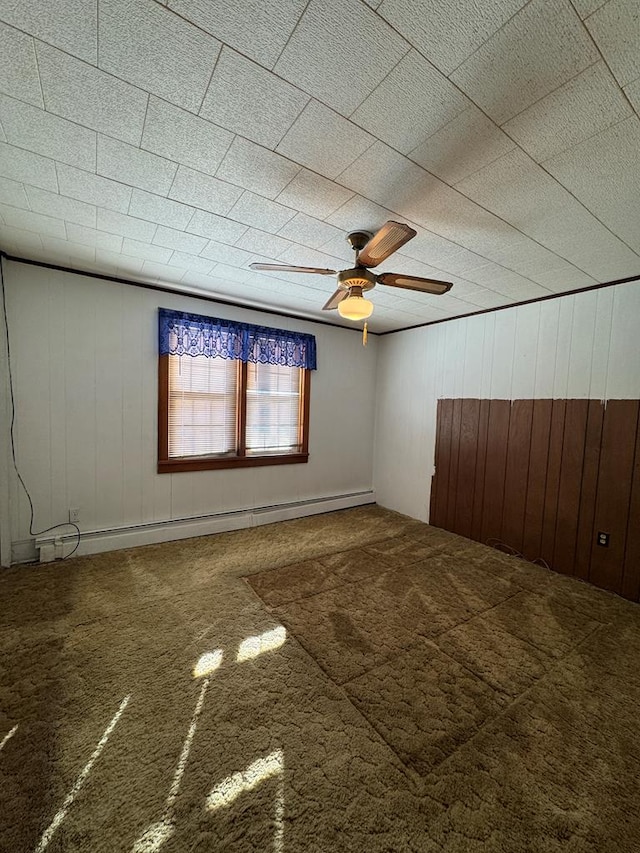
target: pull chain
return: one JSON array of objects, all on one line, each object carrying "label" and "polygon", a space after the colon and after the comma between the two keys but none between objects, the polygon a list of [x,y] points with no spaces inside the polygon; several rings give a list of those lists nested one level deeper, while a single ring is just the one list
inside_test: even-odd
[{"label": "pull chain", "polygon": [[367,337],[368,333],[367,326],[367,322],[365,321],[363,329],[363,335],[362,342],[363,346],[367,346]]}]

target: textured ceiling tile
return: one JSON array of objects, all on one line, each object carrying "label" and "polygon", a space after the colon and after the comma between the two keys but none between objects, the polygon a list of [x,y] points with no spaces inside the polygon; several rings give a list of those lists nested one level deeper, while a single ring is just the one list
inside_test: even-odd
[{"label": "textured ceiling tile", "polygon": [[129,238],[124,238],[122,245],[122,253],[129,256],[161,263],[166,263],[170,258],[173,253],[173,249],[149,244],[148,242],[140,241]]},{"label": "textured ceiling tile", "polygon": [[[628,246],[598,223],[590,229],[591,233],[587,230],[576,237],[575,231],[576,225],[571,226],[570,219],[566,216],[557,218],[556,224],[559,236],[557,240],[559,247],[556,252],[599,281],[608,281],[640,274],[640,240],[638,244],[638,253],[634,253]],[[551,240],[544,244],[551,246]],[[553,228],[553,223],[549,223],[549,228]]]},{"label": "textured ceiling tile", "polygon": [[[456,296],[469,302],[475,302],[478,295],[484,293],[485,289],[476,284],[454,276],[450,276],[450,278],[453,282]],[[432,277],[436,277],[435,270],[431,275]]]},{"label": "textured ceiling tile", "polygon": [[233,134],[180,108],[152,96],[149,101],[141,147],[162,156],[208,174],[214,174],[233,139]]},{"label": "textured ceiling tile", "polygon": [[586,20],[586,25],[611,69],[622,87],[640,77],[640,7],[637,0],[610,0]]},{"label": "textured ceiling tile", "polygon": [[142,272],[145,277],[149,277],[159,282],[172,282],[177,283],[181,281],[185,273],[184,269],[179,268],[148,260],[144,260]]},{"label": "textured ceiling tile", "polygon": [[46,110],[78,123],[135,145],[140,143],[148,97],[146,93],[50,46],[38,42],[37,47],[38,62]]},{"label": "textured ceiling tile", "polygon": [[545,162],[545,167],[601,220],[636,251],[640,250],[640,120],[635,115],[593,137],[564,153]]},{"label": "textured ceiling tile", "polygon": [[477,266],[465,272],[465,277],[483,287],[494,290],[499,286],[501,291],[507,293],[511,291],[518,294],[537,290],[536,283],[522,276],[493,262],[484,261]]},{"label": "textured ceiling tile", "polygon": [[508,154],[467,178],[457,186],[460,191],[562,257],[591,274],[604,279],[620,277],[632,273],[639,260],[630,249],[609,231],[559,184],[520,149],[515,149]]},{"label": "textured ceiling tile", "polygon": [[[474,310],[474,306],[466,302],[448,294],[446,294],[441,296],[437,297],[438,301],[437,303],[438,309],[449,312],[450,316],[461,315],[469,313]],[[422,299],[426,301],[428,297],[425,295]],[[417,300],[410,300],[415,304],[417,304]]]},{"label": "textured ceiling tile", "polygon": [[200,112],[203,117],[268,148],[274,148],[298,116],[309,99],[304,93],[253,62],[225,47],[222,51]]},{"label": "textured ceiling tile", "polygon": [[307,0],[236,0],[232,3],[227,0],[169,0],[168,5],[182,16],[263,65],[271,68],[279,56],[305,7]]},{"label": "textured ceiling tile", "polygon": [[[374,320],[369,322],[370,329],[374,332],[389,330],[408,329],[422,324],[447,318],[447,312],[435,309],[430,306],[421,311],[419,315],[409,310],[401,310],[396,307],[385,309],[384,318],[379,318],[374,314]],[[405,302],[402,303],[403,308],[415,308],[415,304]],[[372,297],[374,302],[379,301],[379,292]],[[395,307],[398,303],[397,296],[393,303]],[[388,326],[387,319],[391,322]]]},{"label": "textured ceiling tile", "polygon": [[181,165],[178,170],[169,195],[174,199],[217,214],[226,215],[234,204],[240,197],[243,191],[239,188],[207,175],[190,169]]},{"label": "textured ceiling tile", "polygon": [[[327,281],[325,277],[316,275],[281,273],[259,273],[248,270],[243,281],[252,286],[260,289],[265,294],[272,292],[284,294],[294,297],[300,295],[316,300],[319,309],[327,297],[321,302],[317,294],[327,292]],[[331,287],[327,293],[331,293]]]},{"label": "textured ceiling tile", "polygon": [[131,202],[128,213],[133,216],[180,230],[185,230],[194,213],[194,208],[138,189],[134,189],[131,198]]},{"label": "textured ceiling tile", "polygon": [[27,193],[30,207],[33,211],[77,224],[96,228],[96,207],[85,202],[70,198],[45,190],[33,187],[27,187]]},{"label": "textured ceiling tile", "polygon": [[600,58],[596,49],[573,9],[566,0],[533,0],[452,74],[451,79],[498,124],[503,123],[561,85]]},{"label": "textured ceiling tile", "polygon": [[604,62],[598,62],[505,124],[503,129],[538,162],[554,156],[630,115],[632,110]]},{"label": "textured ceiling tile", "polygon": [[328,222],[341,229],[344,234],[356,230],[363,230],[373,233],[388,220],[394,218],[395,214],[391,211],[373,202],[358,195],[354,195],[346,203],[327,218]]},{"label": "textured ceiling tile", "polygon": [[221,216],[200,210],[196,210],[186,229],[188,232],[217,241],[232,245],[246,232],[248,227]]},{"label": "textured ceiling tile", "polygon": [[[293,243],[288,250],[282,256],[283,261],[290,264],[337,270],[342,269],[344,265],[341,259],[325,253],[302,246]],[[323,275],[320,280],[327,282],[329,286],[327,287],[328,295],[332,292],[334,282]]]},{"label": "textured ceiling tile", "polygon": [[311,100],[277,147],[277,151],[290,159],[324,175],[329,178],[336,177],[373,143],[374,138],[365,132],[323,105]]},{"label": "textured ceiling tile", "polygon": [[50,236],[65,239],[67,236],[64,222],[60,219],[43,215],[22,209],[0,204],[0,215],[5,224],[13,227],[35,232],[44,236]]},{"label": "textured ceiling tile", "polygon": [[[211,274],[211,269],[209,274],[205,275],[189,268],[188,270],[186,270],[181,282],[184,285],[202,290],[206,290],[210,291],[215,289],[215,285],[216,281]],[[213,270],[216,266],[213,262],[208,262]]]},{"label": "textured ceiling tile", "polygon": [[115,270],[116,274],[123,275],[141,272],[143,264],[143,259],[126,256],[118,252],[113,252],[109,250],[96,248],[96,262],[102,265],[104,270],[111,271]]},{"label": "textured ceiling tile", "polygon": [[97,54],[96,3],[85,0],[29,0],[25,3],[14,0],[0,0],[0,19],[16,27],[89,62],[96,63]]},{"label": "textured ceiling tile", "polygon": [[640,116],[640,78],[627,86],[626,86],[624,91],[631,102],[637,114]]},{"label": "textured ceiling tile", "polygon": [[353,193],[345,188],[321,176],[307,170],[303,168],[277,198],[279,202],[316,218],[324,219],[352,197]]},{"label": "textured ceiling tile", "polygon": [[294,216],[294,211],[272,201],[265,199],[246,190],[229,213],[230,218],[247,225],[275,233],[281,229],[286,222]]},{"label": "textured ceiling tile", "polygon": [[475,106],[470,106],[409,154],[410,158],[447,183],[454,184],[506,153],[515,147],[515,143]]},{"label": "textured ceiling tile", "polygon": [[9,251],[18,256],[23,256],[32,257],[31,253],[34,249],[43,254],[43,250],[42,241],[39,235],[34,232],[2,224],[2,219],[0,215],[0,245],[5,251]]},{"label": "textured ceiling tile", "polygon": [[514,148],[512,151],[461,181],[456,187],[461,192],[518,227],[540,216],[539,205],[556,206],[563,203],[568,195],[548,174],[520,149]]},{"label": "textured ceiling tile", "polygon": [[[318,247],[322,252],[341,259],[342,263],[342,267],[352,267],[354,263],[355,253],[346,238],[348,233],[353,230],[360,230],[349,227],[345,229],[336,229],[336,234],[330,239]],[[310,245],[308,242],[303,245]],[[304,242],[300,240],[296,242]]]},{"label": "textured ceiling tile", "polygon": [[301,213],[297,213],[279,232],[281,236],[300,244],[314,248],[319,248],[334,238],[344,239],[344,232],[332,225]]},{"label": "textured ceiling tile", "polygon": [[488,289],[484,289],[479,291],[469,298],[477,305],[482,308],[493,308],[508,305],[510,301],[509,297],[504,296],[504,295]]},{"label": "textured ceiling tile", "polygon": [[[306,4],[304,0],[170,0],[178,15],[153,0],[109,0],[50,3],[0,0],[0,19],[31,21],[38,42],[0,23],[0,89],[16,97],[0,97],[0,245],[14,254],[136,279],[180,282],[181,287],[202,287],[251,303],[297,310],[327,319],[320,309],[333,287],[327,277],[297,274],[257,274],[246,267],[257,259],[344,268],[354,259],[344,234],[359,227],[373,232],[389,218],[410,223],[419,234],[380,268],[454,281],[454,291],[443,299],[377,287],[372,329],[413,325],[638,273],[640,259],[596,218],[640,250],[639,126],[600,57],[579,67],[584,45],[567,0],[534,0],[507,22],[525,0],[450,0],[383,0],[379,11],[425,58],[405,46],[380,79],[388,54],[350,53],[360,65],[350,77],[344,61],[334,70],[331,58],[358,30],[337,32],[330,46],[314,45],[306,58],[294,54],[298,31],[284,54],[302,62],[311,87],[326,91],[329,107],[310,100],[297,78],[288,82],[255,64],[254,59],[272,67]],[[616,74],[627,74],[625,92],[640,110],[640,74],[634,49],[635,5],[614,0],[571,0],[579,15],[599,24],[597,39]],[[525,110],[510,119],[506,131],[567,186],[568,193],[515,147],[502,131],[426,63],[453,59],[456,44],[474,66],[471,85],[501,108]],[[91,63],[95,64],[95,9],[99,4],[108,27],[105,53],[123,64],[125,83],[72,57],[77,33],[63,16],[76,8],[93,20]],[[350,17],[365,21],[372,13],[357,0],[312,0],[300,30],[329,33]],[[217,39],[225,43],[201,117],[166,101],[191,96],[197,114],[218,49]],[[363,87],[352,122],[328,109],[354,94],[354,81]],[[132,82],[159,93],[150,99],[141,151],[139,145],[146,97]],[[95,129],[101,130],[100,163],[110,176],[95,175]],[[374,28],[359,37],[360,45],[376,40],[383,22],[374,16]],[[368,130],[409,154],[405,157],[375,140]],[[193,48],[193,38],[215,47],[210,53]],[[39,66],[47,113],[40,106]],[[69,45],[56,42],[56,33],[66,33]],[[336,11],[321,21],[319,9]],[[594,210],[591,216],[570,192]],[[445,184],[459,184],[469,198]],[[258,39],[262,19],[268,32]],[[421,39],[433,42],[426,54]],[[127,75],[141,73],[143,84]]]},{"label": "textured ceiling tile", "polygon": [[440,0],[423,0],[418,4],[413,0],[384,0],[377,11],[439,68],[448,74],[468,57],[525,4],[527,0],[455,0],[445,3]]},{"label": "textured ceiling tile", "polygon": [[[499,223],[503,228],[495,227],[495,232],[482,239],[482,235],[472,234],[468,242],[475,244],[482,252],[486,258],[536,283],[543,281],[546,275],[551,270],[556,269],[563,263],[570,267],[569,263],[552,252],[516,230],[506,223]],[[474,280],[472,273],[465,273],[466,277]]]},{"label": "textured ceiling tile", "polygon": [[156,224],[112,211],[105,210],[98,208],[97,225],[98,230],[148,242],[151,242],[157,228]]},{"label": "textured ceiling tile", "polygon": [[169,266],[174,266],[189,270],[202,274],[206,274],[210,272],[214,266],[213,262],[205,258],[185,252],[176,250],[172,254],[168,262]]},{"label": "textured ceiling tile", "polygon": [[404,254],[440,269],[455,274],[466,276],[467,270],[472,269],[483,263],[484,259],[480,256],[464,248],[457,244],[429,231],[420,230],[416,237],[402,247]]},{"label": "textured ceiling tile", "polygon": [[0,55],[3,59],[0,63],[0,91],[39,107],[43,106],[42,94],[39,79],[33,39],[29,36],[13,28],[0,23]]},{"label": "textured ceiling tile", "polygon": [[415,209],[417,203],[423,202],[440,183],[437,179],[428,174],[420,167],[381,142],[377,142],[338,176],[339,181],[356,192],[407,217],[413,218],[409,211]]},{"label": "textured ceiling tile", "polygon": [[22,183],[6,178],[0,177],[0,202],[4,204],[25,209],[29,209],[29,205],[24,186]]},{"label": "textured ceiling tile", "polygon": [[583,20],[594,12],[609,0],[572,0],[572,4],[580,16]]},{"label": "textured ceiling tile", "polygon": [[[214,273],[217,280],[223,280],[236,283],[241,283],[247,280],[251,276],[251,271],[220,262],[215,264]],[[236,291],[235,286],[232,290]]]},{"label": "textured ceiling tile", "polygon": [[97,173],[102,176],[123,182],[157,194],[166,195],[169,191],[178,166],[173,162],[114,139],[99,135],[98,140]]},{"label": "textured ceiling tile", "polygon": [[409,46],[388,24],[358,0],[311,0],[275,67],[277,73],[344,115],[349,116],[385,77],[408,50]]},{"label": "textured ceiling tile", "polygon": [[112,269],[114,264],[118,275],[129,277],[134,276],[141,277],[142,268],[144,264],[144,260],[139,258],[135,258],[125,255],[120,254],[118,261],[110,259],[108,255],[116,253],[109,253],[96,249],[96,260],[100,263],[107,263],[108,267]]},{"label": "textured ceiling tile", "polygon": [[520,285],[515,285],[503,282],[499,277],[493,280],[493,286],[496,291],[510,298],[512,302],[524,301],[550,295],[550,291],[538,284],[533,282],[527,282]]},{"label": "textured ceiling tile", "polygon": [[51,254],[52,257],[59,257],[66,256],[69,262],[95,261],[96,251],[94,247],[74,242],[53,237],[42,237],[42,244],[44,249]]},{"label": "textured ceiling tile", "polygon": [[23,148],[93,172],[96,165],[96,134],[92,131],[84,128],[37,108],[8,97],[0,96],[0,120],[9,142]]},{"label": "textured ceiling tile", "polygon": [[[381,264],[376,268],[379,273],[388,272],[399,272],[408,275],[412,275],[443,280],[450,280],[454,277],[444,271],[429,264],[413,259],[406,255],[399,252],[396,252],[386,261]],[[407,298],[415,298],[406,293]],[[474,288],[476,285],[469,285],[466,286]],[[457,287],[455,296],[459,295]]]},{"label": "textured ceiling tile", "polygon": [[556,258],[552,253],[520,234],[510,225],[501,221],[493,214],[446,185],[438,182],[424,195],[417,194],[412,198],[407,198],[404,203],[406,214],[410,219],[439,235],[472,251],[500,263],[504,253],[511,254],[515,245],[528,261],[532,256],[537,260]]},{"label": "textured ceiling tile", "polygon": [[281,192],[300,170],[298,165],[275,153],[243,138],[236,137],[216,173],[217,177],[272,199]]},{"label": "textured ceiling tile", "polygon": [[205,246],[207,242],[206,238],[201,237],[166,227],[162,225],[158,227],[152,242],[157,245],[197,255]]},{"label": "textured ceiling tile", "polygon": [[73,167],[58,163],[56,168],[60,193],[66,196],[90,203],[108,209],[124,213],[128,212],[132,191],[131,187]]},{"label": "textured ceiling tile", "polygon": [[199,111],[220,47],[218,41],[156,3],[145,0],[99,0],[99,67],[177,105],[195,112]]},{"label": "textured ceiling tile", "polygon": [[276,236],[256,229],[250,229],[235,243],[239,248],[273,259],[278,259],[291,245],[291,241],[280,236]]},{"label": "textured ceiling tile", "polygon": [[205,258],[234,267],[246,267],[252,261],[253,257],[252,253],[214,241],[209,241],[200,254]]},{"label": "textured ceiling tile", "polygon": [[550,270],[541,275],[537,278],[538,283],[553,292],[560,292],[587,287],[597,283],[597,280],[565,262],[564,266]]},{"label": "textured ceiling tile", "polygon": [[244,280],[248,283],[273,289],[280,292],[288,292],[292,294],[314,291],[328,294],[323,301],[319,301],[319,309],[326,300],[334,288],[330,288],[333,283],[329,279],[329,285],[327,289],[327,278],[322,275],[280,272],[273,273],[267,272],[259,273],[250,271]]},{"label": "textured ceiling tile", "polygon": [[442,73],[413,50],[395,67],[351,117],[353,121],[403,153],[408,153],[470,105],[469,101]]},{"label": "textured ceiling tile", "polygon": [[98,248],[115,252],[119,252],[122,245],[122,236],[117,235],[100,231],[87,227],[70,223],[66,225],[68,239],[73,242],[89,245]]}]

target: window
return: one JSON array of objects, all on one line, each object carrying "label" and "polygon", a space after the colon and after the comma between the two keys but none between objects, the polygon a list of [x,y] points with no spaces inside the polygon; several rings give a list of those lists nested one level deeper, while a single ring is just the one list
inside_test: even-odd
[{"label": "window", "polygon": [[315,366],[315,340],[310,336],[168,311],[161,309],[160,318],[158,471],[162,473],[192,470],[306,462],[308,458],[310,372]]}]

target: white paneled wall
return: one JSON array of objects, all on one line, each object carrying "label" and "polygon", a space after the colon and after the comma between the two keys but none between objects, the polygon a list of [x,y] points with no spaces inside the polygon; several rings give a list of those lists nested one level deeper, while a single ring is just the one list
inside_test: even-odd
[{"label": "white paneled wall", "polygon": [[519,399],[548,398],[640,399],[640,282],[634,282],[385,336],[379,339],[374,477],[378,503],[423,520],[428,520],[431,479],[434,467],[437,400],[442,397]]},{"label": "white paneled wall", "polygon": [[[376,337],[363,349],[358,332],[279,316],[274,316],[73,274],[10,262],[4,265],[16,408],[16,448],[19,467],[33,497],[36,531],[68,519],[69,507],[80,507],[82,530],[91,531],[179,519],[365,491],[372,489]],[[312,375],[310,438],[309,464],[157,475],[156,471],[157,423],[157,308],[161,306],[310,332],[316,336],[319,368]],[[29,507],[13,475],[10,480],[11,536],[14,543],[29,538]]]}]

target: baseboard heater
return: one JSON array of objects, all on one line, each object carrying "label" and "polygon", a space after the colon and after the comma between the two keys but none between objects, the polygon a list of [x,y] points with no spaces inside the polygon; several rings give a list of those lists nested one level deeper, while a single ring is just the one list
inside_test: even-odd
[{"label": "baseboard heater", "polygon": [[[375,490],[358,492],[207,515],[83,532],[76,554],[85,555],[230,531],[375,503]],[[49,562],[70,552],[76,544],[77,536],[73,531],[62,536],[49,534],[35,539],[12,543],[12,563],[27,562],[40,559],[41,562]]]}]

